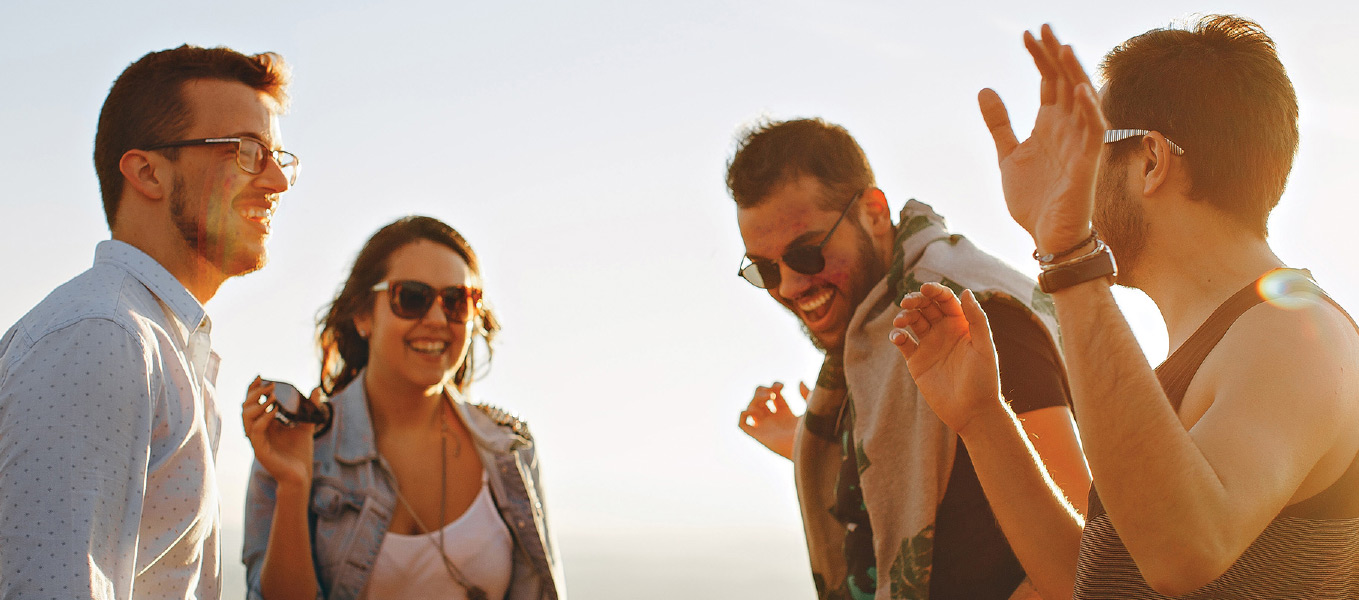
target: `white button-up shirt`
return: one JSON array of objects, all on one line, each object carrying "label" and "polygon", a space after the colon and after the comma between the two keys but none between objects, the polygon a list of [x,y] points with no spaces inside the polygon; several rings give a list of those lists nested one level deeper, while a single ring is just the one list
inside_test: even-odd
[{"label": "white button-up shirt", "polygon": [[213,398],[219,359],[210,346],[210,323],[201,304],[160,264],[133,246],[116,240],[99,243],[92,268],[56,289],[0,338],[0,599],[35,598],[178,598],[217,599],[220,595],[220,512],[215,463],[222,419]]}]

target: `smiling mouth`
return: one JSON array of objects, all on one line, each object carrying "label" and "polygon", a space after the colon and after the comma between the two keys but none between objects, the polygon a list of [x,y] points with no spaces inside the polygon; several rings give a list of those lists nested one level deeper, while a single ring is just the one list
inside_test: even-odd
[{"label": "smiling mouth", "polygon": [[798,311],[802,313],[804,321],[810,324],[825,317],[829,310],[830,301],[835,294],[835,289],[827,287],[818,292],[806,295],[794,303]]},{"label": "smiling mouth", "polygon": [[406,346],[415,352],[422,354],[434,356],[440,355],[444,353],[450,345],[448,341],[428,340],[411,340],[406,342]]},{"label": "smiling mouth", "polygon": [[267,232],[269,231],[271,219],[274,212],[273,205],[266,207],[255,205],[251,205],[239,208],[239,214],[245,219],[260,226]]}]

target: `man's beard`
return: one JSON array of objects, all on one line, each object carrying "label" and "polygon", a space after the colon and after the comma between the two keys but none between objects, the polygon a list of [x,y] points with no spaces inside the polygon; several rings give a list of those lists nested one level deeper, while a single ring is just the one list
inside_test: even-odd
[{"label": "man's beard", "polygon": [[223,221],[231,218],[235,215],[229,210],[212,215],[206,206],[215,200],[210,199],[200,207],[191,205],[183,178],[177,174],[173,181],[173,189],[170,195],[170,214],[172,222],[189,249],[206,263],[214,266],[228,277],[250,273],[263,267],[266,259],[264,255],[249,256],[239,250],[235,241],[227,239],[228,223],[222,222],[216,223],[216,227],[209,226],[208,219],[215,216]]},{"label": "man's beard", "polygon": [[1097,200],[1091,223],[1114,254],[1119,273],[1114,280],[1118,284],[1132,287],[1130,278],[1146,246],[1149,228],[1142,205],[1135,199],[1127,188],[1127,171],[1118,165],[1107,164],[1100,170],[1118,173],[1112,176],[1101,174],[1097,186]]},{"label": "man's beard", "polygon": [[[868,234],[858,222],[851,222],[851,230],[855,232],[855,252],[860,263],[851,278],[846,298],[855,309],[864,299],[872,288],[886,273],[887,267],[874,247]],[[821,342],[802,319],[795,309],[788,305],[783,305],[795,316],[802,331],[816,349],[824,354],[832,350],[842,350],[846,337],[841,337],[842,348],[829,349]],[[847,335],[848,321],[845,325]]]}]

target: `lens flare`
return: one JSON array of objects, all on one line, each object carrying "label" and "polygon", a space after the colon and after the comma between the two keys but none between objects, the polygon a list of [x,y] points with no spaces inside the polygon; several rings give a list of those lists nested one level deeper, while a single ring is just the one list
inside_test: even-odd
[{"label": "lens flare", "polygon": [[1257,285],[1257,292],[1264,301],[1276,307],[1291,310],[1301,309],[1312,304],[1318,293],[1318,288],[1309,278],[1306,270],[1278,269],[1261,278]]}]

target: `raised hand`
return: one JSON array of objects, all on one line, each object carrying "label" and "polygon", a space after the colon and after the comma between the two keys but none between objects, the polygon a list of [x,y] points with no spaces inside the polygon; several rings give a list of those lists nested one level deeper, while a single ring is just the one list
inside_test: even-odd
[{"label": "raised hand", "polygon": [[894,330],[888,335],[904,357],[919,390],[943,422],[956,432],[962,432],[976,414],[989,409],[994,410],[1000,403],[999,374],[996,355],[985,313],[970,290],[963,291],[961,302],[950,289],[937,283],[925,283],[919,292],[908,294],[900,304],[902,309],[893,321]]},{"label": "raised hand", "polygon": [[[256,458],[264,469],[281,484],[288,483],[310,486],[312,474],[313,446],[313,435],[316,425],[295,422],[290,426],[277,421],[274,417],[275,405],[272,394],[275,383],[256,377],[248,388],[245,400],[242,405],[242,421],[245,432],[250,441]],[[321,388],[316,388],[309,397],[313,403],[319,403],[321,396]]]},{"label": "raised hand", "polygon": [[[781,393],[784,384],[776,382],[770,386],[757,387],[754,396],[746,409],[740,413],[739,425],[740,429],[775,453],[791,460],[796,430],[800,417],[792,413]],[[800,392],[805,402],[811,391],[804,383],[799,383]]]},{"label": "raised hand", "polygon": [[1041,253],[1059,252],[1075,245],[1088,236],[1105,122],[1093,87],[1070,46],[1060,44],[1048,24],[1041,28],[1041,41],[1025,31],[1024,42],[1042,77],[1039,109],[1033,131],[1028,139],[1020,143],[1014,134],[1005,105],[992,89],[982,89],[978,98],[982,114],[995,143],[1000,164],[1004,196],[1012,217],[1032,235]]}]

